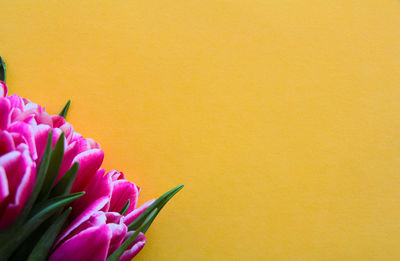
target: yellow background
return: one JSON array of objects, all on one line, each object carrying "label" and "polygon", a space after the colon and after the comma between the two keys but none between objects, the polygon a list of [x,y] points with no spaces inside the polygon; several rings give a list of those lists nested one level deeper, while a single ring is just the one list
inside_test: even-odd
[{"label": "yellow background", "polygon": [[266,0],[84,1],[9,1],[1,0],[0,53],[8,64],[8,83],[11,94],[17,93],[45,106],[50,113],[58,113],[68,99],[73,100],[68,118],[77,131],[100,142],[106,154],[105,168],[121,170],[142,187],[141,202],[160,195],[173,186],[183,183],[187,185],[166,207],[148,232],[148,243],[136,260],[400,260],[400,2],[396,0],[322,1]]}]

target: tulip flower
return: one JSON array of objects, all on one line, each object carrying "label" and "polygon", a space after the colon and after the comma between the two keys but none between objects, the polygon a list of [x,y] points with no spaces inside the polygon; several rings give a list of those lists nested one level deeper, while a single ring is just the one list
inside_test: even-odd
[{"label": "tulip flower", "polygon": [[69,101],[59,115],[49,115],[43,107],[17,95],[9,96],[5,80],[5,65],[0,56],[0,261],[12,259],[17,260],[73,260],[77,261],[96,260],[102,261],[131,260],[143,247],[146,241],[145,233],[161,209],[184,185],[179,186],[166,193],[156,200],[151,200],[137,208],[138,198],[141,190],[139,186],[127,180],[124,174],[115,170],[108,172],[101,168],[104,154],[98,143],[77,133],[65,119],[69,105]]},{"label": "tulip flower", "polygon": [[70,124],[66,122],[63,117],[56,115],[51,116],[46,113],[44,108],[17,95],[7,96],[7,87],[4,82],[0,82],[0,178],[1,182],[0,191],[0,229],[8,227],[20,213],[32,191],[35,182],[36,170],[45,149],[48,134],[52,129],[53,133],[53,144],[55,144],[61,133],[65,133],[65,152],[57,180],[58,181],[75,162],[79,162],[80,166],[77,176],[72,189],[73,192],[83,191],[91,178],[99,168],[103,160],[104,154],[100,149],[100,145],[92,140],[83,138],[80,134],[75,132]]}]

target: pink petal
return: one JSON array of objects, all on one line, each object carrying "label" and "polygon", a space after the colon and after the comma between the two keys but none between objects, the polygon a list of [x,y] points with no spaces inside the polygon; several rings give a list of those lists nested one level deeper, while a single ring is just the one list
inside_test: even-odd
[{"label": "pink petal", "polygon": [[73,160],[79,162],[79,169],[71,191],[72,193],[77,192],[85,190],[84,189],[89,183],[91,179],[96,172],[100,167],[102,163],[104,156],[103,151],[96,149],[92,149],[94,150],[89,150],[81,153]]},{"label": "pink petal", "polygon": [[140,207],[131,212],[127,215],[126,215],[124,219],[124,223],[128,226],[129,225],[138,217],[155,201],[155,199],[151,199],[153,200],[148,201],[140,206]]},{"label": "pink petal", "polygon": [[3,201],[9,194],[8,181],[5,170],[4,169],[1,165],[0,168],[0,205],[1,205]]},{"label": "pink petal", "polygon": [[8,90],[6,84],[2,81],[0,81],[0,97],[4,97],[7,96]]},{"label": "pink petal", "polygon": [[108,225],[112,232],[112,238],[110,244],[108,256],[112,254],[121,244],[124,239],[127,232],[127,228],[125,224],[123,222],[122,216],[118,213],[113,212],[109,212],[107,213],[106,213]]},{"label": "pink petal", "polygon": [[34,132],[31,126],[30,125],[23,122],[14,122],[8,129],[9,132],[13,132],[15,133],[22,134],[22,135],[26,141],[26,142],[29,147],[29,149],[32,159],[35,160],[37,159],[37,154],[35,140]]},{"label": "pink petal", "polygon": [[10,102],[12,108],[14,108],[18,109],[22,112],[24,108],[24,103],[22,99],[22,98],[15,94],[13,95],[7,97],[7,98]]},{"label": "pink petal", "polygon": [[53,122],[51,117],[48,113],[44,111],[44,109],[41,111],[36,113],[36,119],[38,124],[45,124],[51,127],[53,127]]},{"label": "pink petal", "polygon": [[[10,103],[7,99],[3,98],[0,98],[0,129],[4,129],[3,130],[7,128],[10,121]],[[0,89],[1,91],[1,87]]]},{"label": "pink petal", "polygon": [[106,223],[107,219],[105,213],[101,211],[99,211],[92,213],[92,214],[87,220],[82,223],[71,232],[68,236],[63,239],[63,242],[65,242],[76,235],[85,230],[91,227],[96,227]]},{"label": "pink petal", "polygon": [[104,198],[100,198],[95,201],[80,214],[77,218],[73,219],[72,223],[68,226],[68,227],[61,235],[58,239],[56,243],[57,246],[64,239],[73,231],[84,222],[90,218],[94,213],[99,211],[103,209],[106,204],[108,203],[109,199],[108,197],[102,197]]},{"label": "pink petal", "polygon": [[15,147],[13,139],[11,135],[6,131],[1,131],[0,129],[0,156],[7,153],[12,151],[15,150]]},{"label": "pink petal", "polygon": [[80,152],[79,143],[76,141],[67,146],[65,150],[63,161],[61,165],[60,171],[58,176],[56,182],[66,173],[71,166],[74,159],[79,153]]},{"label": "pink petal", "polygon": [[55,250],[55,252],[50,256],[49,260],[52,261],[85,261],[89,260],[96,261],[103,261],[107,258],[108,248],[112,234],[111,229],[105,224],[98,227],[90,228],[82,232],[68,240]]},{"label": "pink petal", "polygon": [[68,143],[70,143],[72,136],[72,135],[74,132],[72,125],[67,122],[65,122],[62,126],[58,127],[65,133],[65,137],[67,138]]},{"label": "pink petal", "polygon": [[78,132],[73,132],[71,136],[71,142],[75,141],[84,140],[84,139],[81,134],[77,133]]},{"label": "pink petal", "polygon": [[36,149],[39,161],[40,161],[41,158],[44,152],[47,142],[48,134],[50,130],[50,128],[48,125],[40,124],[42,125],[38,125],[35,129],[35,135],[34,133],[35,139]]},{"label": "pink petal", "polygon": [[[82,137],[76,140],[72,141],[70,136],[68,138],[66,133],[66,139],[68,143],[67,147],[66,147],[63,161],[60,170],[59,174],[57,178],[56,182],[68,171],[74,161],[76,161],[76,157],[81,153],[87,151],[91,149],[90,145],[87,140],[87,139],[82,138]],[[67,123],[63,125],[64,127]],[[71,130],[72,132],[72,128],[71,126]]]},{"label": "pink petal", "polygon": [[[119,261],[129,261],[137,255],[144,246],[145,245],[146,237],[143,233],[139,233],[139,234],[135,240],[132,244],[129,249],[126,250],[120,258]],[[135,232],[131,231],[127,233],[126,238],[127,238]]]},{"label": "pink petal", "polygon": [[86,138],[86,139],[88,143],[90,148],[93,149],[101,149],[100,144],[96,142],[92,139],[90,138]]},{"label": "pink petal", "polygon": [[123,223],[123,216],[120,214],[116,212],[106,212],[105,214],[107,219],[107,223],[113,223],[118,224]]},{"label": "pink petal", "polygon": [[0,229],[4,228],[12,223],[21,211],[32,191],[36,176],[36,170],[34,162],[31,159],[27,150],[22,153],[17,151],[6,154],[0,157],[0,164],[4,169],[7,177],[9,190],[12,193],[0,204],[0,209],[2,213],[0,213]]},{"label": "pink petal", "polygon": [[37,126],[37,121],[36,123],[35,117],[32,113],[31,115],[29,115],[22,121],[26,123],[27,123],[27,124],[32,126],[35,127]]},{"label": "pink petal", "polygon": [[110,171],[110,172],[112,176],[112,181],[122,180],[126,180],[125,175],[124,176],[123,172],[118,172],[117,170],[114,170]]},{"label": "pink petal", "polygon": [[138,198],[138,190],[136,185],[126,180],[118,180],[113,183],[113,187],[110,205],[110,211],[113,211],[118,212],[123,208],[129,198],[130,201],[130,205],[127,212],[128,213],[132,212],[136,207]]},{"label": "pink petal", "polygon": [[[39,124],[33,129],[35,130],[34,137],[36,146],[37,156],[38,154],[37,160],[38,158],[37,162],[40,162],[41,158],[43,155],[46,146],[49,133],[50,129],[51,130],[53,131],[52,136],[52,147],[53,149],[60,136],[62,132],[62,130],[55,128],[52,129],[50,126],[43,124]],[[64,141],[64,149],[66,149],[66,144]]]},{"label": "pink petal", "polygon": [[58,128],[62,126],[66,121],[65,121],[64,117],[57,115],[52,115],[51,118],[53,123],[53,127]]},{"label": "pink petal", "polygon": [[[111,179],[110,175],[104,175],[105,171],[103,169],[99,169],[90,181],[89,185],[84,189],[85,195],[75,201],[72,205],[72,210],[71,217],[75,217],[85,210],[91,203],[100,198],[105,197],[110,198],[111,196],[112,186]],[[107,204],[107,211],[109,207]]]}]

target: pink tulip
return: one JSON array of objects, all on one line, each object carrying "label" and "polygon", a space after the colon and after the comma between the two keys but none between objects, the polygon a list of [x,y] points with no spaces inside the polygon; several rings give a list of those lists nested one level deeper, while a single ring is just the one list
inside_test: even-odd
[{"label": "pink tulip", "polygon": [[[139,216],[154,200],[148,202],[136,209],[138,195],[140,190],[138,186],[126,180],[122,172],[113,171],[106,173],[103,169],[99,169],[85,189],[86,194],[72,204],[73,213],[71,213],[72,221],[68,227],[62,234],[56,243],[56,248],[49,260],[88,260],[90,256],[92,260],[103,260],[119,247],[125,239],[129,237],[133,232],[127,232],[127,226]],[[146,239],[144,235],[140,234],[137,238],[121,257],[120,260],[131,260],[143,247]],[[92,240],[96,240],[96,248],[91,247],[77,252],[72,250],[78,247],[89,243]],[[118,213],[123,207],[129,198],[131,204],[125,217]]]},{"label": "pink tulip", "polygon": [[[0,158],[0,230],[10,225],[20,213],[23,207],[27,201],[32,191],[36,176],[36,165],[32,160],[29,154],[28,146],[25,144],[19,144],[17,148],[1,155]],[[0,143],[9,142],[9,145],[14,145],[10,134],[4,131],[0,130]]]},{"label": "pink tulip", "polygon": [[63,117],[55,115],[51,116],[46,113],[44,108],[17,95],[7,96],[7,87],[4,82],[0,82],[0,195],[0,229],[8,227],[16,218],[22,210],[33,188],[36,177],[36,169],[39,164],[41,158],[46,144],[49,131],[53,129],[53,145],[63,131],[65,135],[65,154],[57,182],[61,177],[77,160],[80,164],[76,180],[73,185],[72,191],[74,192],[83,190],[101,165],[104,155],[99,145],[91,139],[85,139],[80,134],[75,132],[70,124],[66,122]]},{"label": "pink tulip", "polygon": [[[34,187],[37,168],[44,152],[49,132],[53,131],[53,146],[63,132],[64,136],[64,156],[56,183],[62,177],[75,162],[79,162],[79,170],[70,192],[86,191],[85,195],[72,203],[72,211],[68,219],[68,225],[59,238],[53,248],[50,260],[104,260],[114,252],[134,231],[128,231],[127,226],[133,222],[154,200],[148,202],[136,209],[140,187],[126,180],[123,172],[111,171],[107,173],[100,168],[104,155],[100,149],[100,145],[91,139],[83,138],[79,133],[75,132],[70,124],[61,116],[47,114],[42,107],[16,95],[7,96],[7,86],[0,80],[0,229],[8,227],[18,217],[26,203]],[[146,238],[142,233],[137,238],[123,254],[119,260],[130,260],[143,248]],[[129,199],[130,203],[125,215],[118,214]]]}]

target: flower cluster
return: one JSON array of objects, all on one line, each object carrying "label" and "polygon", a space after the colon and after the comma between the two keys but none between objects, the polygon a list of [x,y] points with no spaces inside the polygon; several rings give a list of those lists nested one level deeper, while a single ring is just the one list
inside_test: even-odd
[{"label": "flower cluster", "polygon": [[[55,220],[63,211],[68,218],[64,224],[65,228],[58,233],[46,256],[50,260],[105,260],[119,249],[119,255],[115,254],[118,260],[130,260],[143,248],[146,238],[140,231],[145,231],[163,205],[178,191],[175,190],[156,201],[152,200],[137,208],[138,197],[141,189],[132,182],[127,181],[123,173],[115,170],[108,172],[101,168],[104,155],[98,143],[75,132],[71,125],[61,115],[49,115],[43,107],[17,95],[8,96],[6,84],[0,81],[0,231],[19,231],[16,227],[27,220],[40,210],[40,207],[29,209],[32,204],[40,206],[51,201],[54,193],[66,177],[73,176],[73,182],[69,185],[67,193],[71,193],[68,203],[65,196],[58,196],[67,203],[63,203],[56,214],[50,215],[46,220]],[[48,184],[44,180],[44,189],[37,193],[37,199],[34,203],[29,202],[38,184],[40,168],[52,159],[54,153],[50,155],[48,145],[54,152],[59,145],[61,153],[58,164],[49,165],[47,172],[55,171],[54,180]],[[24,241],[34,238],[35,230],[23,237],[16,245],[23,245]],[[36,226],[40,229],[47,228],[45,222]],[[13,251],[8,251],[8,255],[15,255],[15,248],[9,247]],[[31,257],[36,250],[33,248],[28,251]],[[24,210],[28,212],[24,221]]]}]

